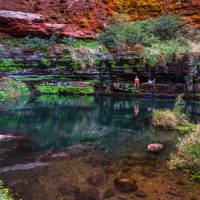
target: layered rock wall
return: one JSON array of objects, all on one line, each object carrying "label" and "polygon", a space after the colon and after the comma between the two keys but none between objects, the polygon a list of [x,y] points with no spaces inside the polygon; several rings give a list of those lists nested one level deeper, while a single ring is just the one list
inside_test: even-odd
[{"label": "layered rock wall", "polygon": [[182,14],[185,21],[189,24],[197,26],[200,26],[200,0],[0,0],[0,32],[12,35],[22,36],[31,35],[50,35],[56,33],[58,34],[83,38],[95,38],[99,32],[107,26],[111,18],[119,13],[125,13],[129,16],[131,21],[149,18],[150,17],[157,17],[163,14],[174,13]]}]

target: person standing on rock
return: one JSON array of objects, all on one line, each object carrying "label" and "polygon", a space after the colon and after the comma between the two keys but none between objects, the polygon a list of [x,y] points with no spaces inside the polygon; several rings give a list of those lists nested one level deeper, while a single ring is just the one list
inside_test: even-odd
[{"label": "person standing on rock", "polygon": [[134,80],[134,88],[139,88],[140,86],[140,81],[137,75]]}]

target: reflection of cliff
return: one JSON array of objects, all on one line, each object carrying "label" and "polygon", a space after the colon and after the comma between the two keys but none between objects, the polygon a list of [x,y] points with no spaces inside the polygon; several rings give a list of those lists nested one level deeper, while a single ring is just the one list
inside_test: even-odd
[{"label": "reflection of cliff", "polygon": [[72,142],[73,136],[77,135],[82,134],[82,135],[90,133],[93,129],[95,125],[95,111],[90,109],[88,110],[84,108],[83,109],[69,106],[55,105],[47,106],[37,106],[33,105],[30,107],[26,107],[23,109],[16,112],[9,112],[6,116],[0,115],[0,121],[5,123],[0,123],[0,130],[7,130],[20,132],[24,133],[24,132],[32,134],[34,142],[41,148],[45,149],[50,147],[55,148],[59,147],[66,146]]},{"label": "reflection of cliff", "polygon": [[[187,22],[193,25],[200,25],[200,15],[199,11],[200,7],[200,0],[189,0],[185,1],[175,0],[106,0],[62,0],[64,1],[56,0],[51,1],[47,0],[39,0],[35,1],[31,0],[20,0],[22,1],[14,0],[0,0],[0,27],[0,31],[21,36],[26,35],[41,34],[46,35],[58,33],[62,35],[67,35],[84,38],[91,38],[96,37],[97,33],[104,29],[109,22],[111,17],[122,12],[127,13],[131,20],[145,19],[151,17],[156,17],[164,13],[175,13],[182,14]],[[1,10],[14,11],[7,13],[1,11]],[[29,13],[28,14],[20,13],[21,12]],[[31,15],[33,13],[36,15]]]},{"label": "reflection of cliff", "polygon": [[[103,97],[61,97],[55,96],[50,98],[46,98],[43,96],[36,100],[35,102],[27,104],[21,107],[16,106],[16,107],[0,113],[0,131],[6,131],[22,133],[28,133],[32,134],[33,141],[36,145],[38,149],[61,148],[81,141],[97,139],[104,142],[107,137],[112,142],[115,138],[123,141],[129,138],[136,140],[140,140],[146,133],[149,128],[150,130],[151,112],[150,108],[166,108],[167,104],[169,108],[174,103],[168,104],[158,101],[152,102],[152,100],[138,101],[126,98],[123,99]],[[134,114],[134,105],[139,105],[139,111],[137,115]]]}]

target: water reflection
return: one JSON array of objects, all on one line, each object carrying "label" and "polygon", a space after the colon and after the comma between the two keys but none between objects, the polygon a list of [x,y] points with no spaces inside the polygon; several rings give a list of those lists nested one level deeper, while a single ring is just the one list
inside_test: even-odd
[{"label": "water reflection", "polygon": [[[151,142],[163,142],[174,143],[176,140],[174,135],[164,134],[165,137],[154,130],[151,126],[151,113],[154,108],[173,108],[173,101],[157,100],[152,101],[152,99],[141,100],[137,100],[129,98],[91,97],[84,96],[82,97],[71,96],[65,97],[60,97],[55,95],[49,96],[39,96],[34,102],[22,104],[23,106],[8,107],[5,111],[0,113],[0,131],[3,132],[27,133],[32,135],[32,151],[42,151],[52,149],[60,149],[70,145],[85,141],[91,141],[98,140],[100,143],[100,148],[112,151],[118,151],[122,147],[131,147],[138,150],[144,150],[146,145]],[[190,104],[192,108],[197,105]]]},{"label": "water reflection", "polygon": [[136,117],[139,113],[139,108],[140,110],[139,104],[134,104],[134,113]]}]

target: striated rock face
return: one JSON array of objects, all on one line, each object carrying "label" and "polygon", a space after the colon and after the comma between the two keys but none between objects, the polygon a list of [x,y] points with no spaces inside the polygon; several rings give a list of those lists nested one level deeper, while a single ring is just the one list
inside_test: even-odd
[{"label": "striated rock face", "polygon": [[112,16],[122,12],[127,13],[131,21],[152,17],[156,17],[162,14],[169,13],[176,13],[183,14],[187,23],[200,26],[200,0],[124,0],[0,0],[0,32],[18,36],[35,35],[42,35],[46,36],[55,33],[63,35],[85,38],[93,38],[97,36],[98,32],[107,26]]},{"label": "striated rock face", "polygon": [[[29,34],[34,35],[49,35],[53,33],[56,33],[61,35],[65,35],[84,38],[94,38],[99,30],[103,29],[107,20],[109,15],[111,15],[112,11],[110,8],[110,2],[103,0],[31,0],[10,0],[6,1],[4,0],[0,0],[0,31],[8,33],[14,35],[24,36]],[[36,13],[34,15],[30,13]]]}]

